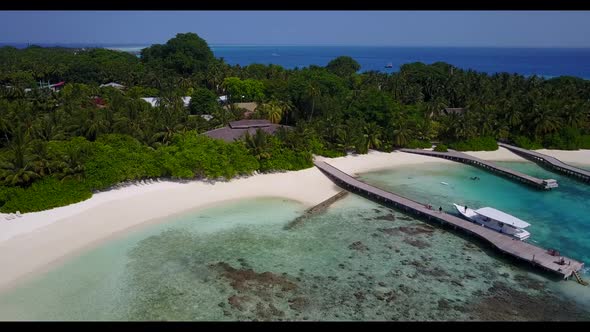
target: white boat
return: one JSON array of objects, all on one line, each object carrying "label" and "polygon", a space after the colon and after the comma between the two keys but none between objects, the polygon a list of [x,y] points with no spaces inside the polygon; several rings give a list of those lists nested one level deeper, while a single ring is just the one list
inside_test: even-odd
[{"label": "white boat", "polygon": [[558,184],[556,180],[554,179],[545,179],[547,180],[543,180],[543,184],[545,188],[546,189],[558,188]]},{"label": "white boat", "polygon": [[523,229],[531,225],[529,223],[503,212],[490,207],[486,207],[475,210],[453,203],[458,212],[465,218],[477,224],[497,231],[523,241],[530,237],[530,233]]}]

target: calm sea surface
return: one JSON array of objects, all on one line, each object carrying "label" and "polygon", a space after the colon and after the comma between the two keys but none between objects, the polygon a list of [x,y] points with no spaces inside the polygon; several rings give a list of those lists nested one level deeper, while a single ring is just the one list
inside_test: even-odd
[{"label": "calm sea surface", "polygon": [[[551,77],[566,75],[590,79],[590,49],[538,48],[474,48],[454,47],[450,48],[432,47],[378,47],[356,46],[245,46],[209,45],[216,57],[223,57],[228,64],[245,66],[254,63],[281,65],[286,68],[305,67],[311,65],[325,66],[330,60],[342,55],[351,56],[361,64],[361,71],[368,71],[373,70],[391,72],[399,70],[400,65],[413,62],[421,62],[429,64],[439,61],[443,61],[464,69],[471,69],[488,73],[504,72]],[[101,47],[120,50],[136,54],[147,45],[98,45],[68,44],[64,47]],[[10,44],[18,48],[26,47],[26,44]],[[393,68],[389,69],[384,68],[388,64],[392,64]],[[55,46],[47,43],[40,46]],[[0,46],[7,45],[0,42]]]}]

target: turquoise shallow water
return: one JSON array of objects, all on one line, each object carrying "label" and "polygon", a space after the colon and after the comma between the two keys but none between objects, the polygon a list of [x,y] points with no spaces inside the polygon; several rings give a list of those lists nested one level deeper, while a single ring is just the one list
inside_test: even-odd
[{"label": "turquoise shallow water", "polygon": [[[455,212],[452,202],[472,208],[490,206],[506,212],[530,223],[531,242],[547,248],[556,248],[564,254],[590,264],[590,186],[570,178],[553,173],[531,162],[497,162],[499,164],[539,178],[552,178],[558,180],[559,188],[549,191],[541,191],[492,174],[474,167],[458,164],[450,167],[442,164],[433,164],[401,168],[395,171],[385,171],[366,174],[360,178],[364,181],[421,202],[427,202],[436,207],[442,206],[446,212]],[[477,181],[470,180],[474,175],[482,179]],[[444,185],[440,183],[445,182],[450,185]]]},{"label": "turquoise shallow water", "polygon": [[[515,265],[467,238],[427,224],[354,195],[335,203],[327,212],[309,218],[300,226],[286,231],[285,226],[305,209],[299,203],[276,198],[249,200],[234,202],[172,218],[163,223],[146,227],[100,246],[9,292],[0,295],[0,320],[344,320],[590,320],[590,291],[574,282],[557,282],[524,267]],[[528,212],[513,202],[518,199],[528,205],[537,196],[587,196],[586,188],[574,186],[571,194],[559,177],[561,189],[551,192],[535,192],[466,166],[424,166],[364,174],[363,179],[419,200],[427,199],[432,204],[444,204],[452,197],[470,197],[466,202],[473,206],[484,202],[531,221],[534,239],[544,244],[551,243],[547,228],[557,227],[549,216],[556,212],[535,213],[535,220],[522,215]],[[561,251],[570,250],[573,257],[585,257],[577,248],[586,244],[582,235],[574,234],[558,243]],[[483,179],[475,186],[468,179],[473,173]],[[512,165],[541,172],[530,165]],[[440,185],[440,181],[451,183],[448,187]]]}]

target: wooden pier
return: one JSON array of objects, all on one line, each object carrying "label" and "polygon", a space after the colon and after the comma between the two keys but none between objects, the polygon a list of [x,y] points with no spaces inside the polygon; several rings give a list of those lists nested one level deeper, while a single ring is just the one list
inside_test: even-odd
[{"label": "wooden pier", "polygon": [[[399,149],[399,151],[441,158],[463,163],[484,169],[491,172],[499,174],[513,180],[535,187],[535,188],[549,190],[557,186],[556,182],[553,180],[550,181],[537,178],[496,164],[490,161],[483,160],[473,156],[456,151],[450,150],[447,152],[440,152],[416,149],[404,149]],[[554,186],[550,184],[554,182]]]},{"label": "wooden pier", "polygon": [[578,168],[565,163],[556,158],[533,151],[502,143],[497,144],[523,157],[546,167],[582,181],[590,184],[590,171]]},{"label": "wooden pier", "polygon": [[[517,259],[523,260],[535,266],[557,274],[566,279],[583,268],[584,264],[566,257],[552,255],[546,250],[528,243],[514,239],[509,236],[481,226],[452,215],[427,208],[424,204],[409,199],[364,183],[323,161],[314,161],[315,166],[317,167],[338,185],[347,190],[354,192],[385,205],[391,206],[405,212],[421,218],[447,225],[464,231],[468,234],[473,235],[489,243],[501,252],[509,255]],[[564,264],[560,263],[563,258]]]}]

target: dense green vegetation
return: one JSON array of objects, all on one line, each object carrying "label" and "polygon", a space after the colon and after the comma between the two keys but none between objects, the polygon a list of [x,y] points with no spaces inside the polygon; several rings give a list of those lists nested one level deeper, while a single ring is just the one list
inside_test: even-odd
[{"label": "dense green vegetation", "polygon": [[439,144],[435,146],[434,151],[439,152],[447,152],[448,150],[447,146],[444,144]]},{"label": "dense green vegetation", "polygon": [[487,136],[485,137],[477,137],[468,139],[462,141],[449,143],[449,148],[459,151],[494,151],[498,149],[497,140],[493,137]]},{"label": "dense green vegetation", "polygon": [[[214,57],[206,42],[194,33],[178,35],[163,45],[154,45],[143,50],[140,58],[126,53],[101,49],[75,49],[30,47],[20,50],[10,47],[0,48],[0,211],[36,211],[87,199],[93,191],[106,189],[122,181],[161,177],[180,179],[201,178],[223,180],[257,171],[270,172],[301,169],[312,166],[312,154],[334,157],[352,153],[366,153],[370,149],[390,151],[398,147],[428,148],[436,141],[438,150],[493,150],[497,148],[496,140],[508,141],[527,148],[548,148],[567,149],[590,148],[590,82],[574,77],[542,78],[503,73],[492,75],[462,69],[440,62],[429,65],[419,63],[405,64],[397,73],[363,72],[356,60],[345,56],[334,59],[325,67],[313,66],[288,70],[276,65],[231,66]],[[271,136],[261,131],[232,143],[210,139],[200,134],[245,116],[238,102],[256,102],[259,106],[248,116],[294,127]],[[57,93],[37,86],[37,81],[66,82],[65,87]],[[98,86],[112,81],[126,85],[123,90]],[[154,108],[140,97],[157,97],[159,101]],[[217,102],[220,95],[228,96],[227,106]],[[184,96],[193,97],[188,107],[184,107]],[[440,112],[446,108],[463,108],[457,112]]]}]

